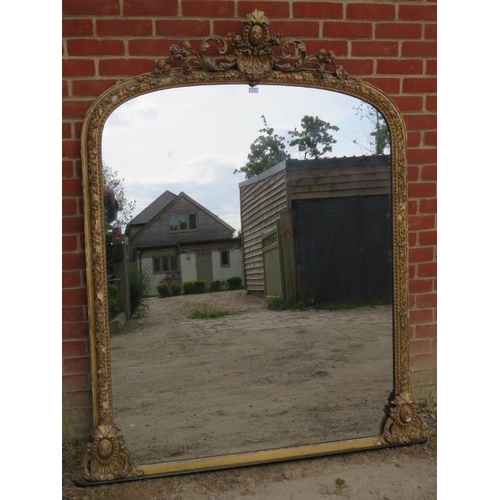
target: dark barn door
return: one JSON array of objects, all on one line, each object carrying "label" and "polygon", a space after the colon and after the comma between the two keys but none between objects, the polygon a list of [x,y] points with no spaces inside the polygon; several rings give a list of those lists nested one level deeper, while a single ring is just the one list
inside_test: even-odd
[{"label": "dark barn door", "polygon": [[389,303],[392,298],[392,246],[390,197],[386,195],[344,197],[294,201],[297,254],[299,277],[299,293],[302,299],[311,299],[319,301],[330,301],[338,305],[357,305],[379,303]]}]

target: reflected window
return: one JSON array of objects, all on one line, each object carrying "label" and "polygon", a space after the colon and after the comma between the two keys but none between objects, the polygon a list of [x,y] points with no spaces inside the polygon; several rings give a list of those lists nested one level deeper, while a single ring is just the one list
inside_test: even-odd
[{"label": "reflected window", "polygon": [[177,270],[177,256],[167,256],[163,257],[153,258],[153,269],[155,273],[159,273],[173,271]]},{"label": "reflected window", "polygon": [[221,263],[221,267],[229,267],[230,265],[230,254],[228,250],[223,250],[225,251],[221,251],[220,256]]},{"label": "reflected window", "polygon": [[197,229],[197,217],[194,213],[192,214],[180,214],[170,215],[169,222],[169,226],[171,231],[180,231]]}]

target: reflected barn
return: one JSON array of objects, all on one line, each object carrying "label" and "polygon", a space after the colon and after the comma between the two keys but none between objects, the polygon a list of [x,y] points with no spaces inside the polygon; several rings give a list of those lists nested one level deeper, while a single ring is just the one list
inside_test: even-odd
[{"label": "reflected barn", "polygon": [[392,262],[390,157],[385,154],[359,157],[329,158],[310,160],[286,160],[273,168],[240,184],[240,190],[244,244],[245,276],[249,293],[279,296],[289,303],[318,304],[327,302],[338,307],[355,305],[388,304],[392,303]]}]

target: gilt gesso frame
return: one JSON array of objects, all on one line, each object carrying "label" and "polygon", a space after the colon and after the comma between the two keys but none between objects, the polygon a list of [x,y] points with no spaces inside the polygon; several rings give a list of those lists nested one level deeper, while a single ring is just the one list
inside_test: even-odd
[{"label": "gilt gesso frame", "polygon": [[[152,62],[152,71],[118,83],[101,95],[85,115],[82,132],[82,157],[87,269],[88,307],[93,405],[93,436],[82,463],[84,481],[90,484],[240,466],[419,442],[424,439],[421,419],[418,408],[410,394],[409,373],[408,298],[407,192],[406,133],[404,121],[397,107],[386,94],[374,86],[348,74],[336,61],[334,53],[325,49],[309,56],[301,40],[270,37],[269,22],[263,12],[256,10],[243,19],[242,35],[231,33],[225,38],[214,36],[207,37],[196,51],[188,42],[172,47],[170,57]],[[370,437],[325,443],[147,465],[134,464],[126,445],[126,439],[115,425],[112,393],[109,320],[108,316],[102,170],[102,136],[106,120],[115,109],[132,98],[155,91],[180,87],[216,84],[266,85],[273,84],[321,89],[357,97],[377,108],[387,122],[390,131],[393,256],[393,393],[386,410],[386,420],[380,435]]]}]

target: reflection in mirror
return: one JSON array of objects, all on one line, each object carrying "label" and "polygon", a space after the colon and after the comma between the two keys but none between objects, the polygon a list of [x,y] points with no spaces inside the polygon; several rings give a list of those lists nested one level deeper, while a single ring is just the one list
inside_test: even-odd
[{"label": "reflection in mirror", "polygon": [[105,223],[108,230],[108,291],[111,322],[111,367],[115,420],[136,463],[144,464],[320,443],[379,435],[393,384],[392,305],[391,167],[387,126],[376,110],[359,99],[323,90],[281,86],[216,85],[163,90],[135,98],[118,107],[107,120],[103,135],[103,158],[106,189],[110,189],[119,208]]}]

